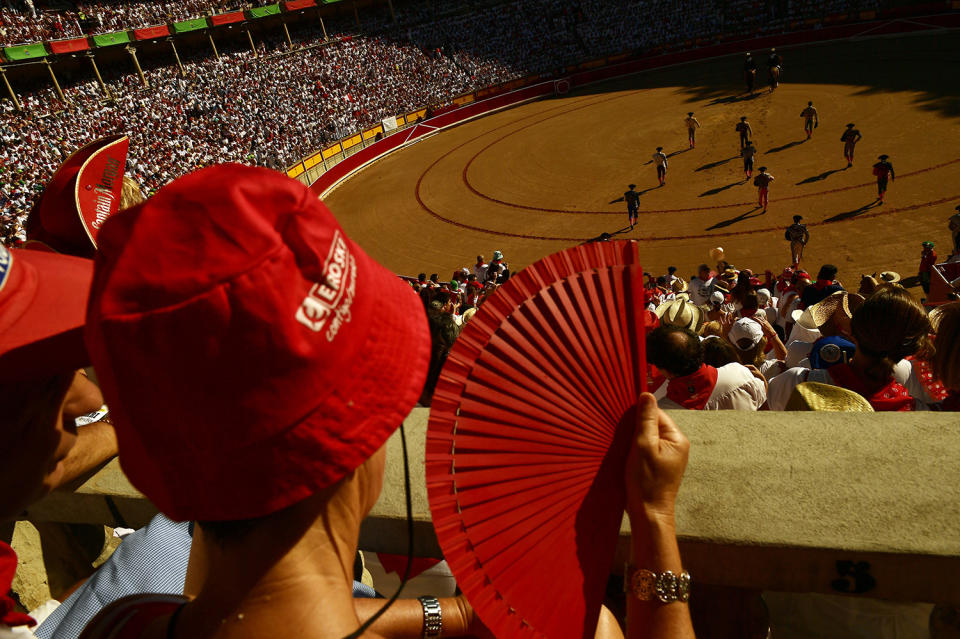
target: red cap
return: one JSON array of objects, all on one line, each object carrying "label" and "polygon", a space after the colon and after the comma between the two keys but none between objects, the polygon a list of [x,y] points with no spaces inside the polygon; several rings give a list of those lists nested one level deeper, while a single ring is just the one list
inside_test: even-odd
[{"label": "red cap", "polygon": [[82,335],[87,301],[93,270],[92,261],[53,253],[11,249],[0,245],[0,382],[38,378],[76,369],[89,363]]},{"label": "red cap", "polygon": [[763,283],[759,278],[755,277],[750,277],[749,280],[749,284],[754,287],[761,286]]},{"label": "red cap", "polygon": [[130,141],[126,136],[115,135],[89,143],[71,154],[57,170],[29,215],[26,225],[28,240],[39,241],[60,253],[92,258],[97,246],[96,239],[103,222],[119,210],[125,163]]},{"label": "red cap", "polygon": [[369,257],[345,235],[329,210],[305,186],[274,171],[229,164],[204,169],[174,181],[149,200],[112,217],[102,228],[88,315],[87,342],[116,425],[123,468],[132,483],[169,516],[178,520],[236,520],[266,515],[293,504],[342,479],[372,455],[404,420],[421,393],[429,362],[431,341],[422,302],[407,284]]}]

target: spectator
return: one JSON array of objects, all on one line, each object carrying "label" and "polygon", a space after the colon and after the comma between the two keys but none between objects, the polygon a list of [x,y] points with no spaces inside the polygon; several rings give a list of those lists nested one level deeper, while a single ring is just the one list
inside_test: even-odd
[{"label": "spectator", "polygon": [[666,397],[660,402],[663,408],[684,408],[696,410],[758,410],[766,400],[765,383],[759,373],[755,374],[739,363],[731,363],[717,369],[704,363],[699,338],[693,331],[680,326],[662,325],[647,335],[647,351],[648,361],[659,369],[667,379],[667,383],[657,391]]},{"label": "spectator", "polygon": [[[276,616],[299,619],[298,628],[344,637],[361,624],[346,586],[361,522],[379,496],[384,467],[384,442],[410,409],[427,372],[426,325],[415,298],[397,278],[369,259],[350,239],[340,239],[367,283],[351,301],[349,320],[317,327],[314,314],[291,315],[282,309],[301,304],[325,269],[319,265],[303,267],[329,254],[329,243],[344,237],[329,212],[298,183],[254,169],[223,166],[185,177],[142,205],[109,221],[104,227],[90,307],[89,341],[110,402],[125,409],[117,425],[124,430],[124,466],[134,484],[171,517],[198,520],[199,544],[206,554],[202,587],[196,598],[147,595],[121,600],[104,609],[85,630],[85,639],[117,635],[141,636],[149,624],[170,636],[208,636],[226,631],[237,637],[263,636],[276,630]],[[649,394],[639,397],[633,441],[626,468],[626,508],[636,535],[631,555],[654,571],[682,570],[674,534],[672,510],[690,445]],[[685,598],[670,606],[652,606],[636,597],[627,597],[630,637],[693,639]],[[279,258],[253,265],[267,280],[286,283],[274,294],[289,303],[266,309],[247,303],[258,295],[248,258],[268,246]],[[443,611],[444,635],[486,632],[455,606]],[[196,238],[203,265],[184,267],[177,261],[185,237]],[[192,375],[203,375],[204,385],[162,371],[178,362]],[[259,187],[237,199],[228,182],[234,178]],[[152,384],[138,383],[129,373],[144,370],[142,362],[151,362]],[[196,273],[218,273],[223,284],[212,292]],[[303,615],[305,601],[324,601],[324,615]],[[278,405],[275,388],[298,388],[296,381],[310,380]],[[388,310],[379,303],[386,292],[395,301]],[[294,358],[298,366],[276,366],[278,359]],[[317,401],[316,388],[337,388]],[[200,324],[209,329],[201,333],[183,328]],[[259,340],[265,325],[274,339]],[[242,406],[235,401],[239,390],[247,399]],[[281,236],[277,228],[298,230]],[[421,629],[419,615],[410,623]],[[174,338],[158,340],[153,332]]]},{"label": "spectator", "polygon": [[835,280],[838,270],[836,266],[829,264],[823,264],[819,270],[816,281],[813,285],[805,287],[801,295],[802,308],[807,308],[814,305],[833,293],[844,290],[842,286]]},{"label": "spectator", "polygon": [[770,409],[782,411],[794,387],[805,380],[836,385],[861,394],[878,411],[901,411],[918,409],[917,398],[912,396],[905,385],[916,386],[908,381],[914,371],[906,357],[917,353],[923,356],[933,352],[928,335],[932,327],[926,313],[907,291],[899,287],[887,286],[879,290],[855,310],[851,322],[852,340],[857,347],[853,359],[846,363],[838,363],[826,369],[791,368],[770,382]]}]

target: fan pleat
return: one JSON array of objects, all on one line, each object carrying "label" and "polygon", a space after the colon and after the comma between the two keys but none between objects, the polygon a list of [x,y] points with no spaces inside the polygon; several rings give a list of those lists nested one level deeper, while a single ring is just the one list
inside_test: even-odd
[{"label": "fan pleat", "polygon": [[499,637],[592,638],[623,510],[622,466],[631,429],[624,425],[625,415],[635,403],[643,359],[642,282],[635,242],[615,241],[577,246],[540,260],[514,276],[489,297],[460,335],[443,368],[433,398],[425,456],[428,494],[436,535],[458,583],[486,625]]}]

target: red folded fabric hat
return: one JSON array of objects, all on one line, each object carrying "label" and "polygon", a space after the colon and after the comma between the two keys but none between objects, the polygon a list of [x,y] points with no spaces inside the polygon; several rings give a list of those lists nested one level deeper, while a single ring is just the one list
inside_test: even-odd
[{"label": "red folded fabric hat", "polygon": [[93,271],[93,261],[53,253],[11,249],[0,245],[0,382],[40,378],[76,369],[89,363],[83,335],[87,297]]},{"label": "red folded fabric hat", "polygon": [[422,302],[407,284],[369,257],[345,235],[329,210],[305,186],[274,171],[229,164],[204,169],[174,181],[149,200],[113,216],[102,228],[88,314],[87,342],[118,433],[121,463],[131,482],[168,515],[177,520],[236,520],[266,515],[293,504],[342,479],[372,455],[401,423],[421,394],[429,362],[430,336]]},{"label": "red folded fabric hat", "polygon": [[82,147],[69,156],[58,169],[45,188],[40,198],[30,213],[25,225],[28,241],[27,246],[31,248],[47,247],[57,252],[82,257],[92,258],[97,247],[96,238],[104,222],[119,210],[125,164],[130,142],[126,136],[116,135],[97,140]]}]

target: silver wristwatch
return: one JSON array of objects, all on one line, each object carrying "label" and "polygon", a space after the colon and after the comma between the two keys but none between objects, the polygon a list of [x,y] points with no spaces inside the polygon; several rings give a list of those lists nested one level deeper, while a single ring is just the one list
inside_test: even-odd
[{"label": "silver wristwatch", "polygon": [[423,622],[423,635],[424,639],[439,639],[442,634],[442,615],[440,603],[436,597],[428,596],[423,596],[418,598],[422,606],[424,615]]},{"label": "silver wristwatch", "polygon": [[668,571],[657,573],[644,569],[635,569],[627,566],[625,570],[624,587],[624,592],[632,594],[642,601],[649,601],[658,600],[663,603],[685,602],[689,600],[691,578],[688,572],[684,571],[678,574]]}]

